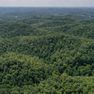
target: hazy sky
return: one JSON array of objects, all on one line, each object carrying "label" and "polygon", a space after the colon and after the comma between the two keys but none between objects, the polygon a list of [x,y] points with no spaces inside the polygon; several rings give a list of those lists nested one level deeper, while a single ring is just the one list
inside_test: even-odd
[{"label": "hazy sky", "polygon": [[61,7],[94,7],[94,0],[0,0],[0,6],[32,6],[30,7],[39,6],[37,7],[42,6],[48,7],[49,6],[52,7],[50,6],[54,7],[58,7],[56,6]]}]

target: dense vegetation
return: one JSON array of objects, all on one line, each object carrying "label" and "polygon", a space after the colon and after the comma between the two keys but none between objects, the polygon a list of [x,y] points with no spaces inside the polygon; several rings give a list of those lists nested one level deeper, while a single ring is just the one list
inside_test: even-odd
[{"label": "dense vegetation", "polygon": [[0,12],[1,12],[0,17],[0,94],[94,94],[94,13],[92,9],[38,9],[32,9],[32,11],[29,10],[31,9],[23,9],[19,11],[19,9],[2,9],[1,7]]}]

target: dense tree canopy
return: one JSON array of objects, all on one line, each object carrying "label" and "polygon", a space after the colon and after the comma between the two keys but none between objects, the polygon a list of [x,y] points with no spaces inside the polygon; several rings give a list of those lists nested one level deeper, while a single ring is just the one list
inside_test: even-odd
[{"label": "dense tree canopy", "polygon": [[[37,11],[35,14],[34,10],[32,13],[20,13],[16,11],[15,13],[0,14],[0,94],[93,94],[94,92],[94,16],[93,11],[88,12],[84,11],[79,11],[77,14],[75,9],[72,11],[67,9],[67,13],[63,10],[61,9],[58,11],[50,13],[49,11],[45,11],[49,14],[47,14]],[[74,11],[73,15],[72,13]],[[62,11],[64,12],[59,12]]]}]

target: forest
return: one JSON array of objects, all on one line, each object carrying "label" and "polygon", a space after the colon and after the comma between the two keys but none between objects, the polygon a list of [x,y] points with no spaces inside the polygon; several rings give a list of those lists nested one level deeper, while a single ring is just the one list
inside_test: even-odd
[{"label": "forest", "polygon": [[94,12],[92,8],[57,8],[4,8],[0,8],[0,94],[94,94]]}]

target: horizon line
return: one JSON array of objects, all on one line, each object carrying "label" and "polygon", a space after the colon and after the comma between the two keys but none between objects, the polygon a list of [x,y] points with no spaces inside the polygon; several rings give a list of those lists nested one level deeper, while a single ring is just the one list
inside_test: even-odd
[{"label": "horizon line", "polygon": [[0,6],[0,8],[94,8],[94,6]]}]

